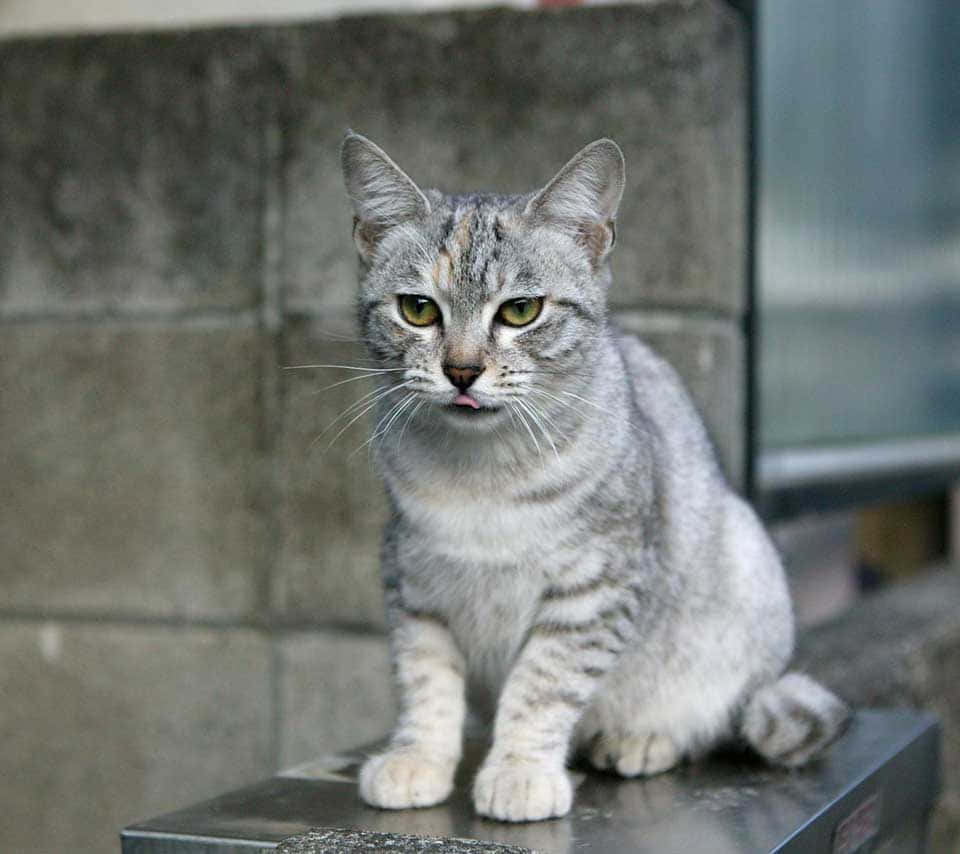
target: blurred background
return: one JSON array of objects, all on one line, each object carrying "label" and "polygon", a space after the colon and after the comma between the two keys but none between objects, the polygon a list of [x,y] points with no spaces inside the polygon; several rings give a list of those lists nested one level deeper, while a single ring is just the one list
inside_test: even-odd
[{"label": "blurred background", "polygon": [[611,297],[616,322],[642,336],[677,366],[700,404],[730,480],[757,503],[785,556],[802,629],[798,661],[856,704],[924,705],[943,719],[944,791],[935,818],[933,851],[953,851],[960,840],[960,583],[955,566],[960,548],[960,9],[952,0],[649,0],[630,4],[393,0],[156,4],[99,0],[0,0],[0,771],[0,848],[7,852],[115,851],[120,827],[386,732],[393,714],[376,557],[385,500],[362,452],[373,424],[361,417],[331,445],[336,419],[371,387],[336,369],[283,370],[299,364],[364,364],[351,313],[356,267],[337,156],[347,126],[373,137],[423,186],[521,191],[541,185],[584,143],[609,135],[622,145],[629,165]]}]

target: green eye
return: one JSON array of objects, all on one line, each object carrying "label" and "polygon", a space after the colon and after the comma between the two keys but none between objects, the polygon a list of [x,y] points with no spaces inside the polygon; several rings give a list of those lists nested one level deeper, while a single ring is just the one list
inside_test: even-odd
[{"label": "green eye", "polygon": [[519,327],[527,325],[537,318],[541,311],[543,304],[543,298],[538,297],[520,298],[511,300],[504,303],[499,307],[496,317],[504,324],[515,327]]},{"label": "green eye", "polygon": [[409,294],[399,295],[398,300],[401,313],[406,321],[415,326],[424,327],[437,323],[440,317],[440,311],[438,305],[431,299],[421,295]]}]

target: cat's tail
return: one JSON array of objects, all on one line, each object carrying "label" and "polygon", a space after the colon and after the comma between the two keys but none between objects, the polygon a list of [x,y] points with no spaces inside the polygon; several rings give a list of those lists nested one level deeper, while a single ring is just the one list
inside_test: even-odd
[{"label": "cat's tail", "polygon": [[789,672],[773,682],[762,686],[751,696],[743,710],[740,725],[740,733],[754,749],[772,764],[788,767],[797,767],[812,759],[841,733],[849,720],[849,708],[827,689],[809,677],[796,672]]}]

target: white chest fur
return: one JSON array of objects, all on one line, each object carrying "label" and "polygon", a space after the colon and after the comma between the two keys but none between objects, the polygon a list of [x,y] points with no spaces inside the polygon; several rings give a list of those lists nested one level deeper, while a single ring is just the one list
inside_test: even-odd
[{"label": "white chest fur", "polygon": [[391,491],[404,520],[403,571],[410,585],[406,599],[413,606],[443,613],[468,664],[471,680],[497,693],[536,618],[543,592],[566,568],[577,565],[583,538],[574,535],[581,524],[576,519],[575,487],[569,487],[571,461],[567,457],[514,478],[501,473],[485,477],[480,471],[458,476],[425,466],[416,475],[394,480],[396,470],[386,470]]},{"label": "white chest fur", "polygon": [[409,579],[414,587],[409,591],[417,606],[444,614],[466,660],[472,679],[496,693],[535,619],[543,590],[549,582],[549,566],[555,564],[553,522],[543,508],[522,506],[501,497],[478,496],[451,488],[435,489],[422,487],[398,497],[400,509],[420,535],[419,542],[407,544]]},{"label": "white chest fur", "polygon": [[424,485],[397,495],[400,509],[415,526],[429,533],[432,552],[454,560],[475,563],[497,563],[536,562],[550,551],[558,520],[557,508],[552,506],[510,501],[502,496],[486,495],[464,488]]},{"label": "white chest fur", "polygon": [[450,629],[467,661],[471,681],[482,686],[495,695],[499,690],[523,643],[528,629],[535,619],[542,589],[539,573],[531,567],[502,565],[495,568],[461,568],[437,589],[438,604],[448,616]]}]

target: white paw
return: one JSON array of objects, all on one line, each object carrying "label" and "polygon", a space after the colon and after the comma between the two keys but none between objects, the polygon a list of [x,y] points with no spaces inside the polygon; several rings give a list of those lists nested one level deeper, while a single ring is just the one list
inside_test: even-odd
[{"label": "white paw", "polygon": [[571,782],[563,767],[514,760],[486,762],[478,774],[474,786],[474,802],[476,811],[481,815],[504,821],[534,821],[565,815],[571,808],[573,793]]},{"label": "white paw", "polygon": [[452,791],[456,762],[451,760],[437,760],[409,750],[387,752],[369,758],[361,768],[359,776],[359,792],[362,799],[372,806],[389,809],[432,806],[446,799]]},{"label": "white paw", "polygon": [[648,776],[665,771],[677,764],[680,758],[680,754],[672,740],[667,737],[654,733],[641,735],[619,736],[602,733],[595,739],[590,751],[590,761],[597,768],[602,770],[613,769],[623,777],[632,777],[640,775]]}]

